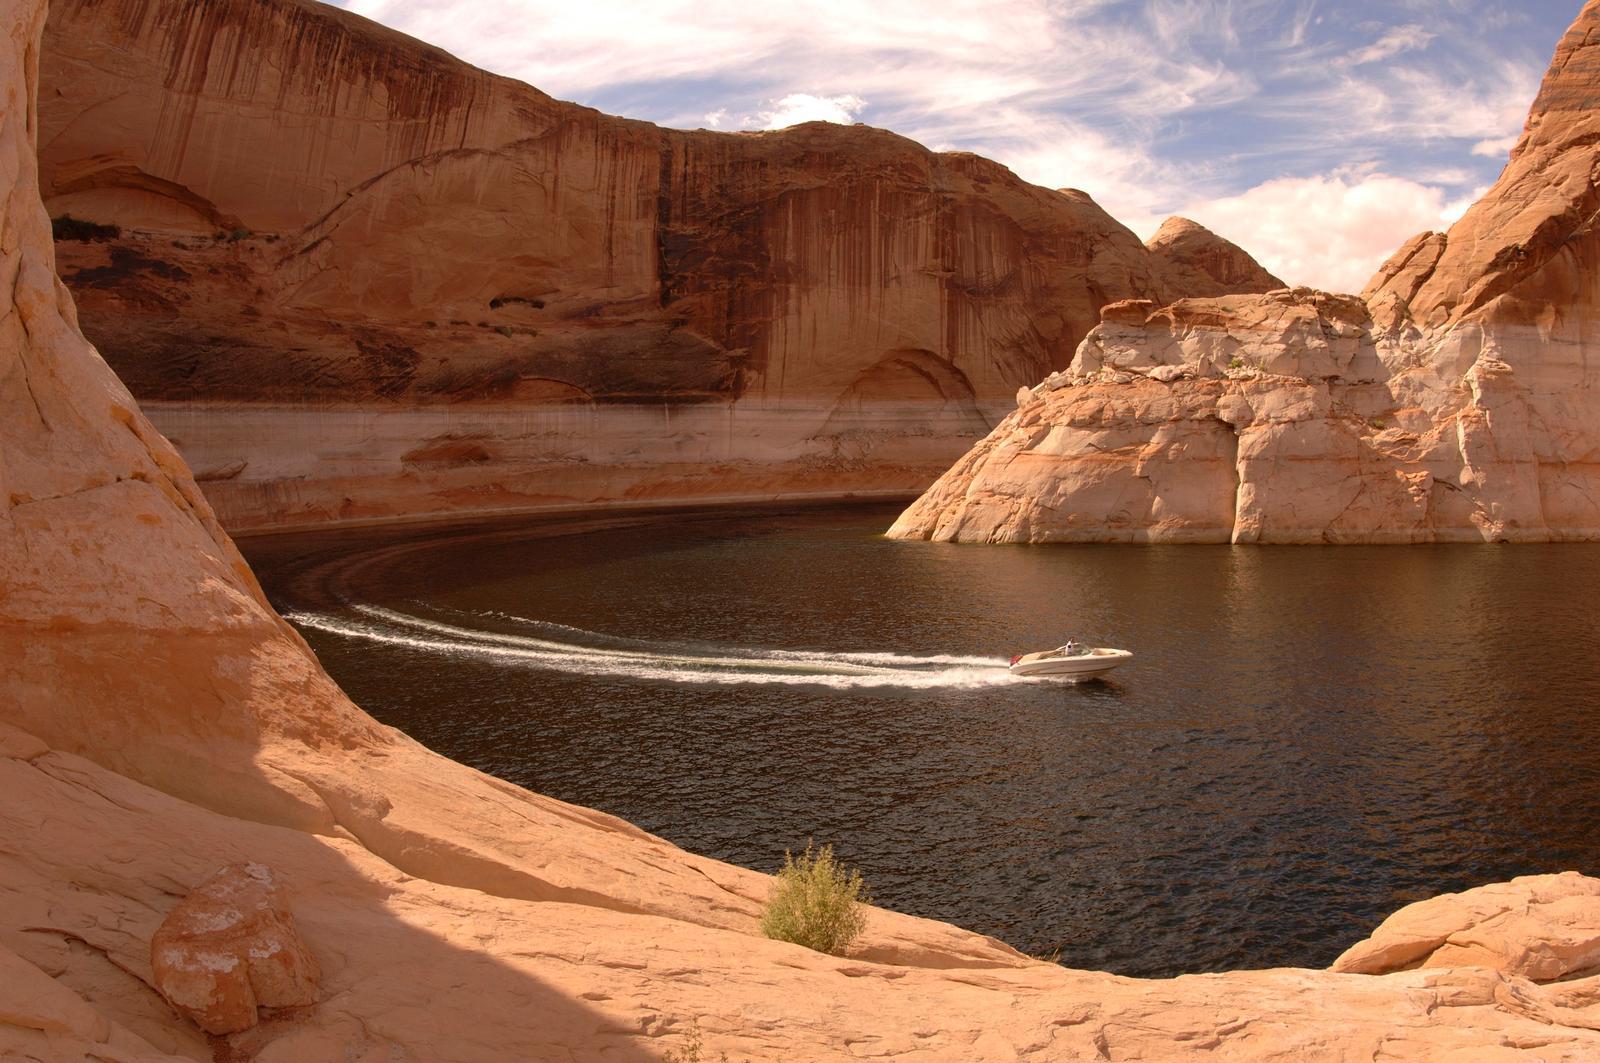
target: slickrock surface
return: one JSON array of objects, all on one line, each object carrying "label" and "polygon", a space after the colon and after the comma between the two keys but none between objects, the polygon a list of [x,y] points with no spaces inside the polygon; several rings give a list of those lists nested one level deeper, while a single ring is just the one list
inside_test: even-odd
[{"label": "slickrock surface", "polygon": [[965,153],[936,154],[885,130],[814,123],[774,133],[677,132],[567,104],[337,9],[304,0],[59,0],[52,7],[42,59],[41,176],[49,213],[123,226],[114,241],[62,241],[58,254],[89,336],[192,466],[229,529],[561,506],[916,493],[995,423],[1017,388],[1065,366],[1106,300],[1212,293],[1216,281],[1148,249],[1085,195],[1030,186],[996,163]]},{"label": "slickrock surface", "polygon": [[1385,264],[1359,300],[1296,289],[1248,297],[1182,301],[1153,314],[1154,306],[1108,307],[1069,368],[1019,396],[1019,407],[902,515],[891,535],[974,541],[1428,542],[1433,541],[1552,541],[1600,539],[1600,344],[1594,339],[1600,238],[1592,224],[1600,199],[1590,178],[1600,156],[1600,3],[1589,2],[1563,41],[1510,163],[1493,188],[1448,232],[1416,236]]},{"label": "slickrock surface", "polygon": [[1185,269],[1210,278],[1217,284],[1214,291],[1195,290],[1189,294],[1196,296],[1261,293],[1286,287],[1285,283],[1267,271],[1246,250],[1188,219],[1175,216],[1167,219],[1146,245],[1152,252]]},{"label": "slickrock surface", "polygon": [[[616,819],[537,796],[439,758],[359,712],[334,686],[293,631],[272,613],[184,466],[77,330],[71,298],[58,281],[35,176],[33,90],[44,0],[0,0],[0,222],[4,309],[0,324],[0,696],[0,1055],[46,1060],[499,1061],[510,1059],[657,1061],[697,1024],[714,1059],[854,1060],[863,1055],[934,1060],[1265,1058],[1396,1060],[1467,1058],[1592,1059],[1600,1049],[1595,979],[1547,985],[1484,967],[1429,969],[1377,976],[1286,970],[1138,981],[1031,962],[995,942],[939,924],[874,910],[862,948],[848,959],[822,956],[753,933],[768,877],[688,855]],[[207,1037],[158,995],[150,945],[186,896],[226,864],[271,866],[323,980],[317,1004],[265,1011],[258,1026],[224,1037]]]},{"label": "slickrock surface", "polygon": [[320,970],[315,958],[298,933],[282,887],[270,869],[254,862],[226,866],[195,888],[168,915],[151,940],[151,964],[155,988],[175,1008],[211,1034],[235,1033],[257,1025],[257,1007],[304,1007],[317,1002]]},{"label": "slickrock surface", "polygon": [[1482,966],[1543,982],[1600,972],[1600,912],[1595,903],[1600,894],[1600,881],[1570,872],[1558,875],[1528,876],[1455,894],[1447,894],[1405,907],[1384,921],[1368,939],[1350,948],[1332,965],[1334,971],[1375,974],[1421,967]]}]

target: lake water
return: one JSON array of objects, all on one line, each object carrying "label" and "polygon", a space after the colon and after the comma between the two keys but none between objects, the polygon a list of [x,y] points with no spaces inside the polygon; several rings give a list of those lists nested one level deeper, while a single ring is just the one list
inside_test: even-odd
[{"label": "lake water", "polygon": [[[530,523],[465,530],[301,535],[244,542],[274,603],[304,631],[328,670],[365,709],[444,754],[543,793],[614,813],[696,852],[768,871],[813,837],[862,870],[879,904],[975,929],[1072,966],[1143,975],[1282,965],[1323,966],[1402,903],[1527,872],[1600,869],[1600,546],[1235,547],[1181,546],[984,547],[884,541],[894,510],[879,507],[756,514],[696,513]],[[1010,654],[1057,645],[1069,635],[1137,654],[1113,679],[1076,685],[1013,679],[1003,667]]]}]

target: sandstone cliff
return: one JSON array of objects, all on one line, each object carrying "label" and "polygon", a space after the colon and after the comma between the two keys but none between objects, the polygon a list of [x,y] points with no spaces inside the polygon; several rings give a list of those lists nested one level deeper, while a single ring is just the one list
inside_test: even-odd
[{"label": "sandstone cliff", "polygon": [[1261,293],[1286,287],[1285,283],[1266,270],[1245,250],[1191,220],[1180,217],[1170,217],[1146,244],[1150,251],[1183,269],[1212,279],[1217,287],[1211,291],[1192,290],[1192,296]]},{"label": "sandstone cliff", "polygon": [[[1441,954],[1429,935],[1466,938],[1478,923],[1495,923],[1472,967],[1432,966],[1379,975],[1283,970],[1147,982],[1059,969],[948,926],[874,911],[862,949],[845,960],[754,935],[767,877],[689,855],[610,817],[540,797],[436,757],[351,706],[289,627],[273,614],[185,467],[78,331],[72,299],[57,279],[33,158],[38,126],[32,104],[44,0],[0,1],[0,83],[8,119],[0,128],[0,270],[8,280],[0,329],[0,850],[0,1055],[53,1060],[649,1060],[684,1048],[695,1024],[712,1052],[735,1058],[849,1060],[862,1054],[937,1060],[1214,1057],[1411,1059],[1488,1052],[1575,1061],[1600,1052],[1600,979],[1582,977],[1598,884],[1578,876],[1526,884],[1399,923],[1362,956],[1379,969]],[[183,897],[226,864],[270,864],[321,979],[319,1003],[275,1010],[243,1033],[207,1038],[157,996],[149,942]],[[1495,917],[1520,888],[1538,917],[1514,933]],[[1566,961],[1527,970],[1523,956],[1550,943]]]},{"label": "sandstone cliff", "polygon": [[50,214],[122,227],[117,239],[61,242],[61,264],[89,336],[188,459],[229,528],[618,502],[915,493],[995,422],[1017,387],[1063,367],[1106,301],[1213,293],[1217,282],[1184,261],[1154,254],[1085,195],[1032,187],[986,158],[933,152],[884,130],[817,123],[772,133],[673,132],[554,100],[335,8],[302,0],[61,0],[52,7],[42,60],[41,175]]},{"label": "sandstone cliff", "polygon": [[1600,539],[1600,349],[1592,333],[1600,298],[1600,237],[1591,226],[1600,203],[1592,175],[1600,164],[1600,126],[1592,105],[1600,88],[1600,4],[1590,0],[1561,44],[1510,163],[1495,185],[1447,234],[1423,233],[1390,258],[1359,299],[1300,290],[1219,299],[1113,305],[1079,348],[1069,369],[1019,394],[1019,407],[900,517],[892,536],[987,541],[1436,542]]}]

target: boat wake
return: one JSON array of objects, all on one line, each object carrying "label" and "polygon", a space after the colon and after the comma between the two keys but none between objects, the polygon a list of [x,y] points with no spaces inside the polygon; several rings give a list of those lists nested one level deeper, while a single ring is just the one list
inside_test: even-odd
[{"label": "boat wake", "polygon": [[285,616],[299,627],[431,653],[485,658],[546,670],[603,677],[694,684],[779,684],[847,689],[876,688],[971,688],[1018,682],[1001,658],[941,655],[917,656],[878,652],[831,653],[815,651],[756,649],[690,642],[651,642],[601,634],[501,613],[463,615],[463,621],[505,624],[518,630],[498,631],[422,617],[372,605],[350,604],[354,618],[299,611]]}]

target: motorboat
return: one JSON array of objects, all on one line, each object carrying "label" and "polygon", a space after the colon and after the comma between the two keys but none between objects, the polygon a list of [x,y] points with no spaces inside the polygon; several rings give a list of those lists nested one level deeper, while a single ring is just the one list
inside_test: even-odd
[{"label": "motorboat", "polygon": [[1066,644],[1054,649],[1019,655],[1011,659],[1009,669],[1011,674],[1020,676],[1060,678],[1075,681],[1099,676],[1131,660],[1133,654],[1127,650],[1086,646],[1070,639]]}]

